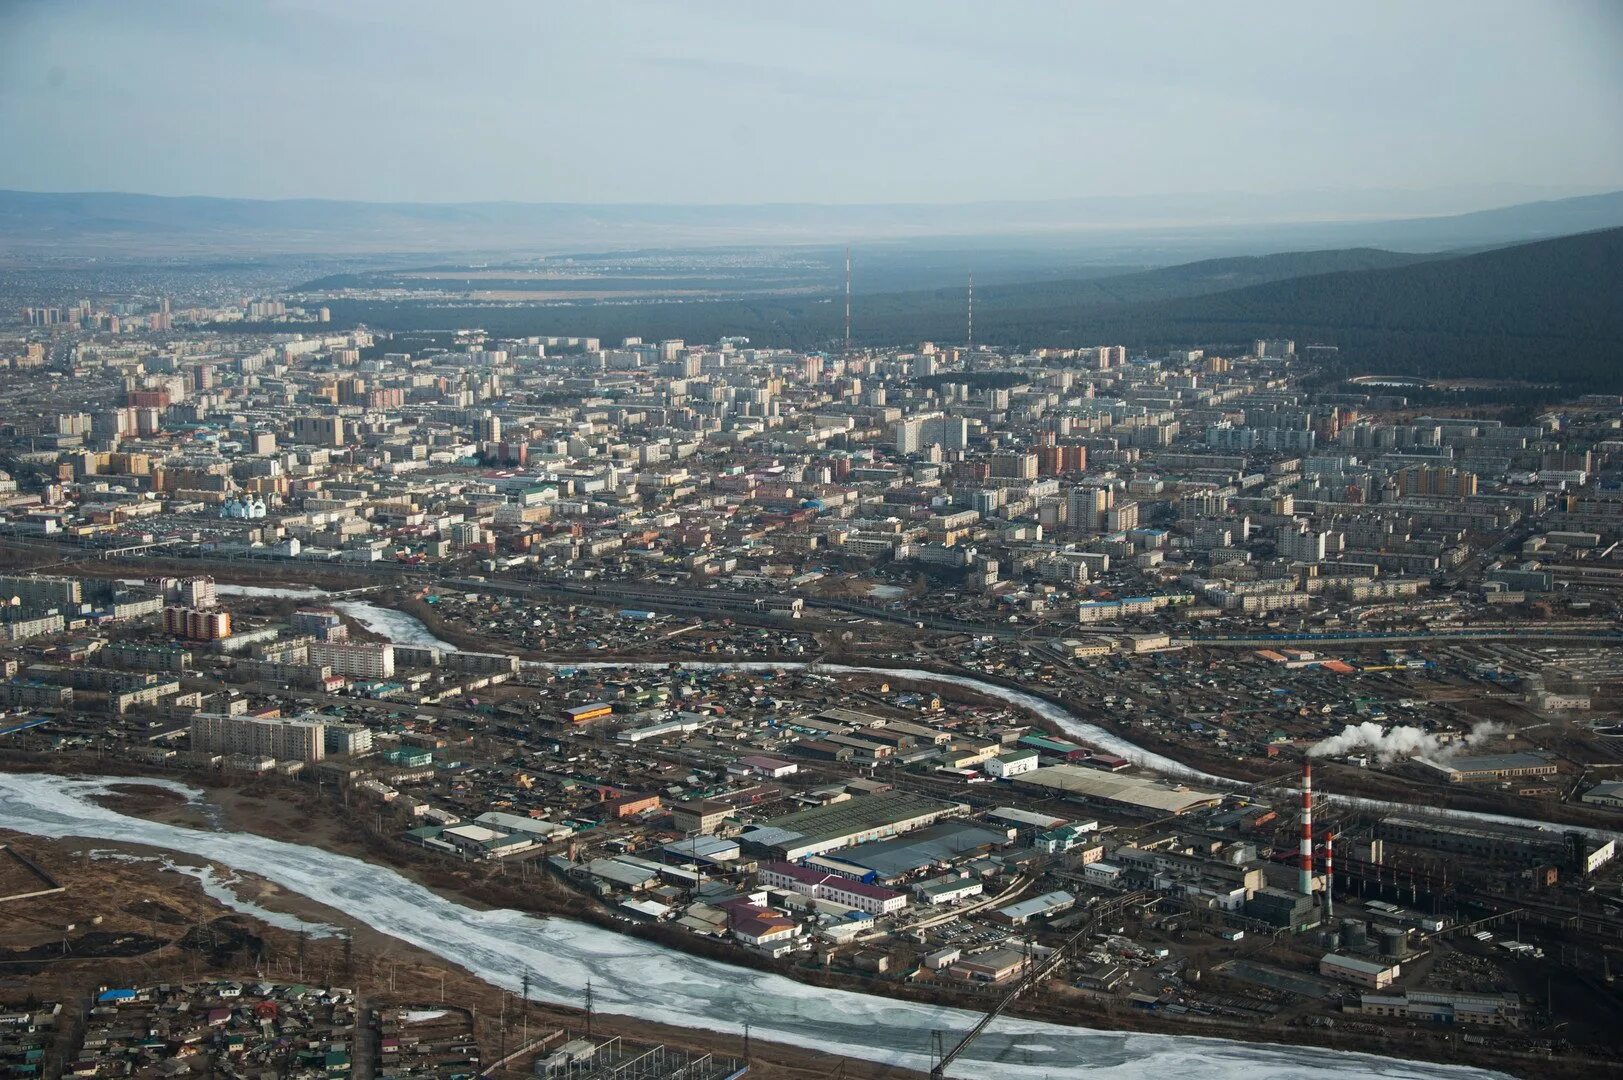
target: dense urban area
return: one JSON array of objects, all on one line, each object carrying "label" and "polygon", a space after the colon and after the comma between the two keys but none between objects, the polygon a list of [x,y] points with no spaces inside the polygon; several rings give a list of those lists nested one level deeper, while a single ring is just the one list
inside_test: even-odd
[{"label": "dense urban area", "polygon": [[1614,1066],[1622,955],[1623,695],[1623,397],[1484,404],[1474,383],[1346,374],[1334,347],[1271,338],[1239,349],[896,347],[758,348],[739,336],[708,342],[337,328],[321,294],[234,294],[232,280],[188,278],[181,296],[138,291],[84,301],[43,294],[0,329],[0,666],[0,795],[38,774],[100,778],[85,813],[262,836],[368,860],[472,906],[564,919],[735,972],[964,1010],[962,1028],[917,1033],[915,1068],[785,1054],[716,1016],[686,1026],[594,999],[594,982],[521,965],[445,954],[301,899],[269,874],[65,829],[0,829],[0,1066],[4,1076],[754,1077],[939,1075],[974,1054],[981,1016],[1314,1046],[1476,1064],[1526,1076],[1589,1076]]}]

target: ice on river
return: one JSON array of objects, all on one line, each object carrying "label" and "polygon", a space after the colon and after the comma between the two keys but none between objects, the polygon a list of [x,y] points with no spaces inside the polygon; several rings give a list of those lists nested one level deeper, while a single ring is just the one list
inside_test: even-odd
[{"label": "ice on river", "polygon": [[432,634],[420,620],[405,612],[380,606],[368,601],[344,600],[330,605],[335,609],[353,618],[368,630],[394,643],[451,651],[455,651],[456,647]]},{"label": "ice on river", "polygon": [[[91,797],[128,778],[66,779],[46,774],[0,774],[0,822],[7,828],[43,837],[78,837],[141,845],[192,855],[238,871],[250,872],[459,965],[496,984],[515,989],[528,971],[535,998],[561,1004],[579,1004],[589,978],[598,1010],[679,1026],[740,1033],[746,1021],[758,1038],[918,1069],[928,1068],[932,1030],[944,1030],[950,1042],[976,1022],[971,1012],[799,984],[787,978],[694,957],[605,929],[506,910],[475,910],[452,902],[390,870],[354,858],[249,834],[195,830],[129,816],[96,804]],[[951,1075],[990,1080],[1037,1080],[1058,1075],[1123,1080],[1339,1080],[1379,1076],[1395,1080],[1460,1080],[1501,1076],[1487,1071],[1307,1048],[1251,1044],[1199,1037],[1098,1031],[1016,1019],[999,1019],[954,1067]],[[195,791],[172,783],[152,782],[193,796]],[[235,894],[227,890],[220,899],[236,906]]]}]

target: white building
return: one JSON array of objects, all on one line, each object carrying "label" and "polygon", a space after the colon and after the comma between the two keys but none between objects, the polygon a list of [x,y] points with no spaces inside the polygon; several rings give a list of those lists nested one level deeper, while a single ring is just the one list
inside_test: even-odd
[{"label": "white building", "polygon": [[233,716],[211,713],[197,713],[192,716],[190,724],[192,750],[207,753],[251,756],[311,762],[324,760],[326,723],[315,719],[297,718]]},{"label": "white building", "polygon": [[351,642],[317,642],[310,643],[308,650],[308,660],[312,664],[329,666],[334,674],[365,679],[384,679],[392,677],[395,672],[394,646],[389,643]]},{"label": "white building", "polygon": [[989,759],[982,767],[988,775],[998,778],[1005,778],[1036,770],[1041,763],[1037,750],[1020,750]]}]

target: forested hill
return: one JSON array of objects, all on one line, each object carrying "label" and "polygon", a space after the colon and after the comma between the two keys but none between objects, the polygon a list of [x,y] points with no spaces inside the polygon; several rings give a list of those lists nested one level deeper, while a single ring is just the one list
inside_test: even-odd
[{"label": "forested hill", "polygon": [[[608,339],[635,335],[711,342],[727,335],[743,335],[762,345],[820,348],[833,343],[842,333],[842,307],[831,302],[837,283],[824,296],[764,296],[679,304],[656,302],[577,303],[567,308],[501,308],[411,301],[354,301],[335,297],[328,304],[336,321],[360,321],[376,328],[394,330],[444,329],[456,325],[477,325],[499,334],[551,334],[596,336]],[[1356,248],[1221,258],[1102,277],[977,286],[975,292],[976,325],[1020,327],[1070,326],[1078,314],[1123,305],[1207,294],[1309,274],[1403,266],[1436,256]],[[923,340],[960,341],[966,329],[966,288],[955,287],[857,294],[853,300],[853,335],[863,345],[886,345]],[[387,273],[344,276],[305,284],[301,289],[398,286]],[[1013,337],[979,335],[990,344],[1014,344]]]},{"label": "forested hill", "polygon": [[[1439,257],[1366,248],[1354,248],[1218,258],[1095,279],[1016,284],[977,288],[977,303],[1000,307],[1036,307],[1054,304],[1089,306],[1149,301],[1201,295],[1308,275],[1399,267]],[[921,294],[899,293],[874,298],[888,308],[904,309],[915,304]],[[923,294],[948,300],[955,313],[963,305],[962,290],[952,289]]]},{"label": "forested hill", "polygon": [[[1338,345],[1347,363],[1363,370],[1554,381],[1577,387],[1623,389],[1623,229],[1609,229],[1462,256],[1417,256],[1362,249],[1212,260],[1099,279],[1004,285],[975,290],[976,341],[1016,347],[1115,344],[1154,350],[1176,345],[1239,350],[1261,336]],[[384,330],[413,330],[479,326],[499,335],[537,334],[671,337],[705,342],[740,333],[759,345],[816,348],[837,343],[843,310],[828,297],[761,297],[701,303],[628,303],[535,307],[332,299],[334,324],[359,321]],[[853,299],[853,337],[863,345],[887,345],[920,341],[962,342],[965,324],[964,289],[860,295]]]},{"label": "forested hill", "polygon": [[[1280,336],[1337,344],[1351,361],[1371,369],[1432,375],[1526,379],[1623,390],[1623,229],[1609,229],[1459,257],[1390,268],[1312,275],[1195,297],[1120,307],[1083,316],[1073,331],[1077,341],[1239,343],[1256,337]],[[987,332],[1033,340],[1058,328],[1040,324],[988,326]]]}]

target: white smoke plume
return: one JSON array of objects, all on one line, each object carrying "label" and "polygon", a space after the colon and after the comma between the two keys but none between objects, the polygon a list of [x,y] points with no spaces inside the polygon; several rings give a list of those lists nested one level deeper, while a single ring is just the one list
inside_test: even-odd
[{"label": "white smoke plume", "polygon": [[1462,737],[1442,738],[1417,727],[1401,725],[1386,729],[1375,723],[1367,721],[1357,725],[1347,724],[1341,733],[1321,741],[1306,751],[1309,757],[1341,756],[1365,750],[1382,762],[1415,757],[1441,761],[1459,753],[1502,731],[1502,726],[1491,722],[1477,724],[1470,733]]}]

